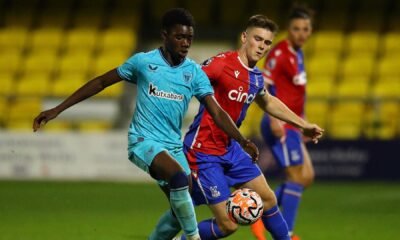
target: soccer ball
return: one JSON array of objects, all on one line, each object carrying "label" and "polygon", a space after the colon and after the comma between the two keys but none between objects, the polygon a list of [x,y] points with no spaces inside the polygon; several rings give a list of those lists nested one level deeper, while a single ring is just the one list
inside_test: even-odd
[{"label": "soccer ball", "polygon": [[261,216],[263,212],[263,203],[261,198],[258,193],[253,190],[247,188],[243,188],[235,191],[231,194],[227,202],[226,206],[226,210],[230,219],[234,222],[240,225],[248,225],[252,224],[258,220]]}]

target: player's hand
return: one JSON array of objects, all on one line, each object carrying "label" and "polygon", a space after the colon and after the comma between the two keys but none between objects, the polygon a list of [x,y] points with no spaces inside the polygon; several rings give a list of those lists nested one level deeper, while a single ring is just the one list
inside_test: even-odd
[{"label": "player's hand", "polygon": [[43,126],[49,121],[52,119],[53,119],[58,116],[59,112],[54,108],[41,112],[34,120],[33,123],[33,131],[35,132]]},{"label": "player's hand", "polygon": [[319,142],[318,141],[322,136],[324,132],[324,129],[320,128],[318,125],[314,124],[307,123],[305,127],[302,130],[304,136],[312,140],[315,144]]},{"label": "player's hand", "polygon": [[256,145],[248,139],[244,139],[240,144],[243,149],[252,157],[253,161],[253,162],[257,162],[259,158],[259,151]]}]

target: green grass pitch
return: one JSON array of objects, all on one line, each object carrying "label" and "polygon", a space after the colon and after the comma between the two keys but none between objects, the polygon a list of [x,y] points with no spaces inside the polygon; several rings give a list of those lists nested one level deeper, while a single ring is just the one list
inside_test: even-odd
[{"label": "green grass pitch", "polygon": [[[146,183],[73,182],[11,181],[0,181],[0,240],[61,240],[66,239],[81,240],[112,240],[145,239],[155,225],[158,218],[168,207],[166,199],[159,189],[154,184]],[[382,182],[318,182],[304,194],[296,227],[296,231],[304,240],[370,240],[397,239],[400,235],[400,183]],[[241,227],[239,231],[227,239],[253,240],[248,227]],[[197,212],[198,220],[207,218],[211,215],[206,207],[198,207]]]}]

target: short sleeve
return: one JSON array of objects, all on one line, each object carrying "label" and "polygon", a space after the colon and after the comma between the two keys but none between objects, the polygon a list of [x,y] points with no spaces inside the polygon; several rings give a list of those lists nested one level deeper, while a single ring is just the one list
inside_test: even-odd
[{"label": "short sleeve", "polygon": [[196,77],[193,82],[193,94],[200,102],[205,96],[209,95],[214,94],[214,92],[209,79],[205,73],[205,71],[204,73],[200,67],[201,66],[196,65]]},{"label": "short sleeve", "polygon": [[213,57],[208,59],[202,63],[202,69],[206,74],[209,79],[210,82],[212,83],[219,78],[221,71],[222,68],[220,64],[218,64],[218,55],[217,57]]},{"label": "short sleeve", "polygon": [[140,54],[135,54],[127,60],[121,65],[117,68],[117,72],[121,78],[125,80],[135,84],[137,83],[137,79],[139,66],[138,67],[139,63]]}]

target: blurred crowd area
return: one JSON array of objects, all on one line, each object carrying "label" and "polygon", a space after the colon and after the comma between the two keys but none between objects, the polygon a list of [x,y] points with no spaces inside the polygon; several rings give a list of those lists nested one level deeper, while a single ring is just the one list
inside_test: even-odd
[{"label": "blurred crowd area", "polygon": [[[119,65],[134,52],[148,50],[148,42],[160,42],[159,32],[161,17],[166,10],[173,7],[185,7],[191,11],[197,21],[195,45],[200,42],[229,42],[232,50],[237,47],[238,36],[249,16],[258,13],[265,14],[278,23],[281,29],[275,42],[285,37],[286,19],[293,1],[285,0],[201,0],[31,0],[0,0],[0,129],[8,131],[30,131],[32,124],[32,119],[42,110],[55,105],[91,78]],[[306,110],[307,118],[325,128],[328,139],[389,139],[400,138],[400,1],[396,0],[312,0],[303,2],[315,10],[314,33],[304,49],[306,60],[305,64],[308,78]],[[91,100],[82,108],[73,108],[72,113],[53,122],[46,127],[44,131],[106,131],[128,127],[125,119],[129,119],[134,106],[130,102],[135,89],[129,84],[116,84]],[[263,114],[254,106],[249,109],[247,119],[241,129],[247,136],[259,136],[259,123]],[[194,117],[190,114],[188,122]],[[200,62],[205,59],[194,59]],[[259,67],[264,66],[261,60]]]}]

